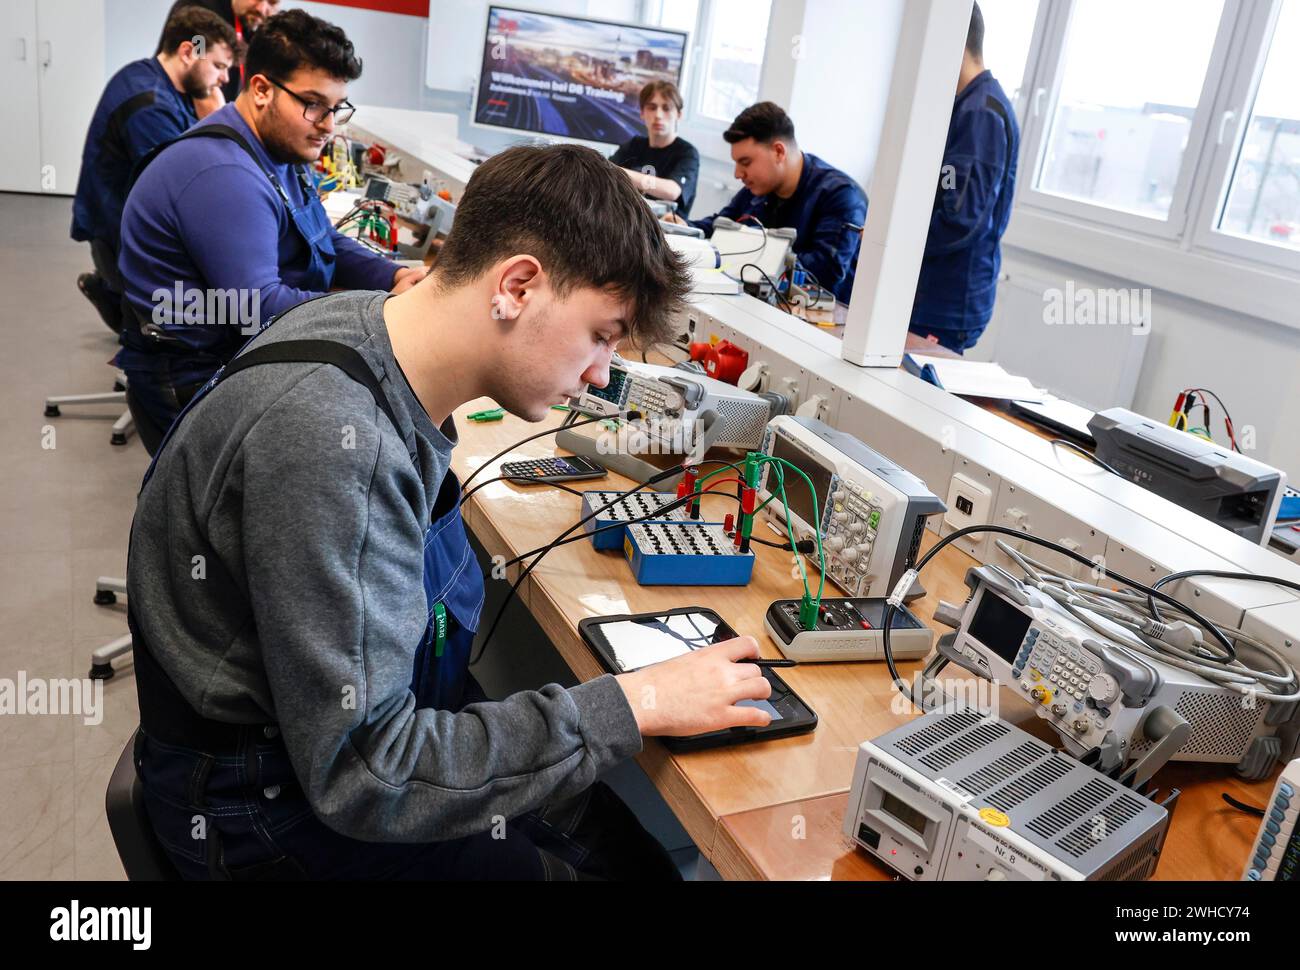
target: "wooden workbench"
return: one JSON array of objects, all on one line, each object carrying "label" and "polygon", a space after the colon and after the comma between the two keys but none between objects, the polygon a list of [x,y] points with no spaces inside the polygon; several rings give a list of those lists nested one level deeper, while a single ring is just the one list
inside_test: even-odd
[{"label": "wooden workbench", "polygon": [[[674,756],[649,738],[638,760],[700,850],[724,877],[754,879],[890,879],[888,871],[843,841],[840,828],[859,744],[912,719],[881,663],[807,664],[780,674],[819,715],[818,729],[804,736]],[[713,607],[739,632],[756,637],[766,658],[782,657],[762,628],[771,601],[801,594],[790,553],[757,545],[752,583],[740,588],[641,587],[620,552],[597,552],[584,540],[552,550],[521,587],[518,594],[578,679],[589,680],[605,672],[577,633],[577,623],[586,617],[651,611],[694,605]],[[1173,765],[1155,777],[1157,785],[1183,789],[1157,879],[1238,880],[1259,821],[1227,806],[1219,795],[1226,790],[1247,803],[1264,804],[1272,781],[1248,784],[1236,780],[1229,766]],[[548,544],[581,518],[579,498],[560,490],[495,482],[477,492],[465,506],[465,520],[490,555],[510,558]],[[456,411],[461,440],[452,465],[462,480],[496,453],[528,435],[561,422],[563,415],[555,411],[547,424],[531,425],[509,415],[501,422],[480,425],[465,420],[468,414],[495,406],[481,399]],[[929,594],[910,608],[940,634],[948,631],[931,620],[937,600],[964,601],[966,569],[979,563],[950,546],[921,575]],[[553,455],[554,439],[544,438],[511,452],[511,458]],[[578,488],[617,490],[635,485],[613,474]],[[710,495],[722,514],[735,509],[734,499]],[[922,662],[898,663],[900,674],[910,681]],[[477,474],[475,485],[497,476],[495,465]],[[923,548],[929,549],[938,538],[927,531]]]}]

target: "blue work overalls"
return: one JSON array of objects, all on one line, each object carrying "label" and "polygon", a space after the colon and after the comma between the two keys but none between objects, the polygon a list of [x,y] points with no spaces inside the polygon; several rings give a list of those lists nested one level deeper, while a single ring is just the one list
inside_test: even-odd
[{"label": "blue work overalls", "polygon": [[[128,310],[136,321],[136,327],[126,326],[121,338],[124,349],[117,360],[129,379],[133,401],[160,430],[165,431],[201,386],[238,351],[242,335],[232,328],[221,328],[232,337],[218,350],[194,342],[197,338],[209,336],[215,329],[205,321],[195,324],[170,322],[160,326],[133,309]],[[226,125],[212,124],[192,128],[179,137],[155,148],[142,159],[132,175],[132,182],[166,147],[191,138],[216,138],[231,141],[242,148],[267,177],[286,208],[290,221],[309,249],[306,276],[299,286],[313,292],[329,292],[334,277],[336,258],[330,221],[303,166],[296,168],[302,200],[297,205],[275,172],[265,168],[254,150],[240,132]],[[170,348],[168,353],[156,353],[159,343]],[[143,366],[136,366],[143,353],[148,353]]]},{"label": "blue work overalls", "polygon": [[[130,616],[142,721],[135,758],[156,830],[184,875],[190,878],[382,877],[408,871],[415,846],[364,844],[335,833],[315,818],[297,782],[276,725],[233,725],[202,718],[184,699],[155,660],[134,616]],[[429,619],[414,657],[411,686],[418,707],[454,710],[484,697],[468,673],[468,660],[484,599],[483,578],[459,512],[460,485],[454,474],[446,473],[424,541],[424,586]],[[145,476],[146,485],[175,428],[225,376],[262,363],[316,361],[340,367],[368,388],[395,428],[401,428],[376,378],[357,350],[334,342],[310,340],[253,344],[209,380],[182,411],[163,440]],[[523,839],[517,847],[492,847],[498,870],[489,865],[483,872],[503,878],[540,874],[542,863]],[[451,872],[467,878],[483,866],[479,860],[462,875],[455,866],[467,847],[442,844]],[[203,818],[203,838],[195,838],[195,818]]]}]

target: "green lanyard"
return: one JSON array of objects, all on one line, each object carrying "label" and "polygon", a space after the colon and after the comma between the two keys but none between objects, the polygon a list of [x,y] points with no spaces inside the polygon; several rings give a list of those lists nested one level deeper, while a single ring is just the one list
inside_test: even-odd
[{"label": "green lanyard", "polygon": [[447,612],[443,603],[439,602],[434,607],[433,611],[435,631],[435,656],[441,658],[444,651],[447,635]]}]

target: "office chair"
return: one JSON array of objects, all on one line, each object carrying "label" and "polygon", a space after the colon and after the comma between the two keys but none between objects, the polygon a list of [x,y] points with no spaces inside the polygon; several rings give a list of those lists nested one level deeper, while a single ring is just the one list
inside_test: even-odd
[{"label": "office chair", "polygon": [[[117,269],[117,253],[105,240],[91,240],[90,245],[94,272],[80,274],[77,279],[77,288],[93,306],[104,323],[116,334],[120,334],[123,326],[122,297],[124,283]],[[61,406],[108,404],[125,404],[126,378],[119,371],[112,393],[56,396],[47,398],[45,402],[44,417],[60,417]],[[110,442],[116,446],[124,446],[133,428],[130,412],[125,410],[112,427]]]},{"label": "office chair", "polygon": [[137,731],[128,741],[111,774],[105,797],[106,812],[113,840],[129,881],[175,881],[182,879],[154,832],[145,807],[143,788],[136,769],[134,758]]},{"label": "office chair", "polygon": [[[124,374],[118,373],[112,393],[52,396],[45,399],[44,416],[50,418],[61,417],[61,406],[70,406],[108,404],[127,404],[126,387],[127,380]],[[132,414],[128,408],[114,423],[111,430],[110,443],[116,446],[124,446],[135,426]]]},{"label": "office chair", "polygon": [[[92,651],[89,677],[93,679],[106,680],[114,676],[113,660],[130,652],[132,647],[132,637],[127,633]],[[132,418],[138,431],[140,440],[151,457],[155,454],[165,433],[139,406],[128,388],[124,394],[128,408],[128,416]],[[126,579],[100,576],[97,580],[94,601],[96,605],[106,606],[116,603],[118,595],[126,595]]]}]

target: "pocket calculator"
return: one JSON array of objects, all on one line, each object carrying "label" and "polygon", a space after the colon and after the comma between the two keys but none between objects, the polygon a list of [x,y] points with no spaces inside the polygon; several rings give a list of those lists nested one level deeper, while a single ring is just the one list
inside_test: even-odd
[{"label": "pocket calculator", "polygon": [[577,456],[557,457],[503,463],[500,477],[518,484],[542,483],[559,483],[603,478],[608,474],[606,469],[590,459]]}]

